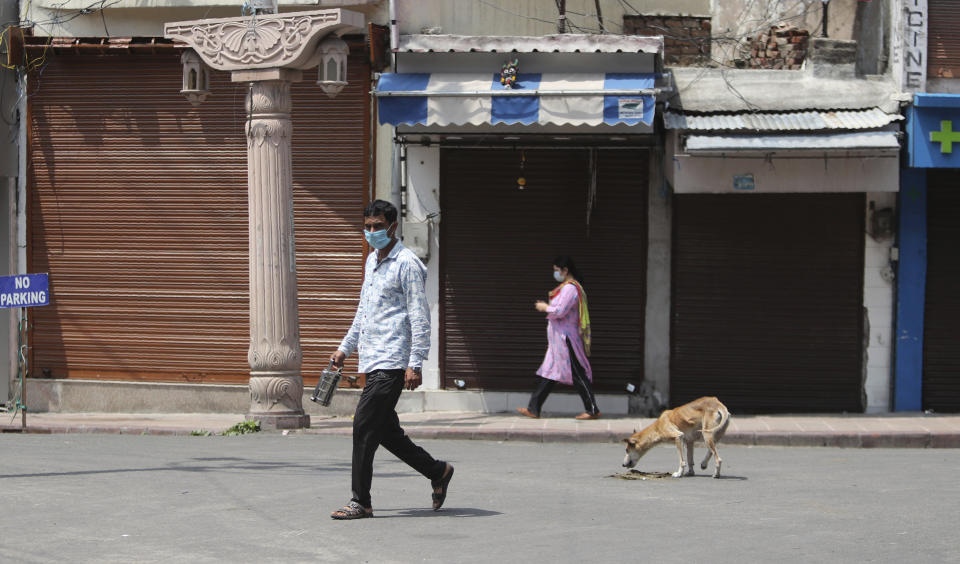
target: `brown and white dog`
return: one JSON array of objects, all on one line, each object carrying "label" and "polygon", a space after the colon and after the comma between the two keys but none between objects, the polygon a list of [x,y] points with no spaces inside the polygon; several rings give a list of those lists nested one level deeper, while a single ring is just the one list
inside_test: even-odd
[{"label": "brown and white dog", "polygon": [[624,467],[633,468],[641,457],[651,448],[657,444],[667,440],[674,440],[678,449],[680,460],[680,468],[672,475],[677,478],[687,475],[694,475],[693,465],[693,448],[694,442],[700,434],[709,450],[701,464],[701,469],[705,470],[711,455],[716,456],[714,478],[719,478],[722,461],[716,450],[716,444],[723,436],[728,426],[730,414],[726,407],[715,397],[703,397],[679,407],[664,411],[656,421],[630,437],[622,440],[626,445],[626,455],[623,462]]}]

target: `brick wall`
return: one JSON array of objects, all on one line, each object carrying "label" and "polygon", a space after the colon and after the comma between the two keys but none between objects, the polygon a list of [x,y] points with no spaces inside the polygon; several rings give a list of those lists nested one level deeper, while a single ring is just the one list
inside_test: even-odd
[{"label": "brick wall", "polygon": [[663,35],[664,39],[664,64],[670,66],[690,66],[710,62],[711,34],[711,22],[709,17],[681,16],[625,15],[623,29],[624,34],[651,36]]},{"label": "brick wall", "polygon": [[759,69],[794,70],[800,69],[807,54],[809,35],[808,31],[785,25],[773,26],[766,32],[755,38],[747,38],[748,57],[735,61],[736,66],[743,68]]}]

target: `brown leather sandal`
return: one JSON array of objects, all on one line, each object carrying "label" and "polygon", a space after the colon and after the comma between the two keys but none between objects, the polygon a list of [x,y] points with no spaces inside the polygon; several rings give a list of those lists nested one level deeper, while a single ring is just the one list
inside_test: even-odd
[{"label": "brown leather sandal", "polygon": [[517,412],[523,415],[531,418],[538,419],[539,415],[535,414],[532,412],[526,407],[519,407],[521,408],[517,408]]},{"label": "brown leather sandal", "polygon": [[373,517],[373,511],[364,507],[355,501],[352,501],[342,508],[331,513],[331,518],[338,520],[349,520],[367,518]]}]

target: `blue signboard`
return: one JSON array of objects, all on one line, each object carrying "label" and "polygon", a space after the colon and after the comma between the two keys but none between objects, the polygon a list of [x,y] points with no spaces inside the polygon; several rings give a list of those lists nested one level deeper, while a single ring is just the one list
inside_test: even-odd
[{"label": "blue signboard", "polygon": [[741,175],[734,175],[733,180],[733,189],[739,191],[751,191],[755,189],[755,180],[753,174],[743,174]]},{"label": "blue signboard", "polygon": [[48,274],[30,274],[0,277],[0,308],[44,306],[50,304]]},{"label": "blue signboard", "polygon": [[910,160],[910,166],[916,168],[960,168],[960,95],[940,94],[917,94],[908,114],[908,137]]}]

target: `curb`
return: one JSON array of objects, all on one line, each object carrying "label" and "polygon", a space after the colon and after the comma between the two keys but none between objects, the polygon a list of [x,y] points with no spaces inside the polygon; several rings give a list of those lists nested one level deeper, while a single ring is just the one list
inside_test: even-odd
[{"label": "curb", "polygon": [[35,425],[29,426],[25,429],[2,425],[0,429],[0,433],[21,434],[106,434],[188,436],[192,434],[193,430],[180,428],[164,427],[132,426],[51,426]]},{"label": "curb", "polygon": [[[721,442],[729,445],[752,446],[861,448],[960,448],[960,432],[935,432],[899,431],[887,433],[867,432],[836,432],[728,431]],[[419,425],[406,428],[407,435],[416,439],[510,441],[544,443],[580,442],[587,443],[617,443],[626,435],[615,430],[589,430],[577,431],[542,429],[474,429],[459,427],[435,427]],[[179,427],[150,426],[84,425],[71,426],[41,425],[28,426],[26,430],[14,425],[0,425],[0,433],[49,434],[113,434],[136,435],[191,436],[195,430]],[[352,435],[352,425],[339,425],[289,431],[297,434],[347,436]],[[269,434],[275,431],[261,431]]]},{"label": "curb", "polygon": [[[725,444],[748,446],[809,447],[866,448],[960,448],[960,433],[948,432],[937,433],[904,431],[887,433],[809,432],[750,431],[744,432],[728,432],[721,441]],[[543,429],[496,429],[492,430],[412,426],[406,429],[407,435],[415,439],[517,441],[544,443],[567,442],[600,442],[617,443],[625,436],[616,431],[588,431],[574,432]],[[352,435],[351,427],[329,427],[297,431],[306,434]]]}]

